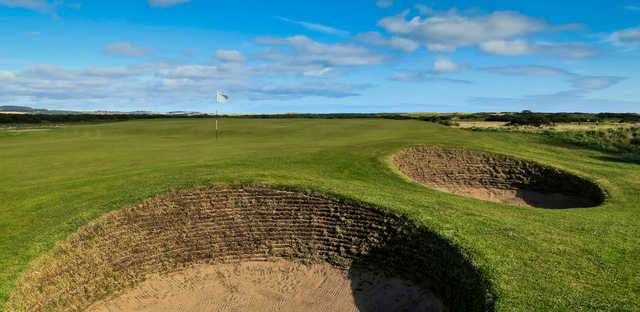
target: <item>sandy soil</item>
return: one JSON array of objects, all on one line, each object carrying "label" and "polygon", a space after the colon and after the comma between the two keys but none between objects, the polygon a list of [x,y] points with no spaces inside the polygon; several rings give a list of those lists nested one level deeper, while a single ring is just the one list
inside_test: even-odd
[{"label": "sandy soil", "polygon": [[135,311],[304,311],[441,311],[445,310],[437,298],[405,281],[393,278],[386,278],[370,272],[353,273],[350,279],[344,272],[325,263],[308,266],[283,260],[275,262],[245,262],[234,264],[208,265],[200,264],[181,271],[167,275],[154,275],[136,287],[117,297],[95,303],[87,310],[96,312]]},{"label": "sandy soil", "polygon": [[520,159],[461,149],[430,146],[407,149],[395,155],[393,160],[398,169],[410,178],[427,186],[450,193],[485,200],[515,205],[555,209],[597,206],[602,202],[603,193],[598,186],[584,179],[553,168]]}]

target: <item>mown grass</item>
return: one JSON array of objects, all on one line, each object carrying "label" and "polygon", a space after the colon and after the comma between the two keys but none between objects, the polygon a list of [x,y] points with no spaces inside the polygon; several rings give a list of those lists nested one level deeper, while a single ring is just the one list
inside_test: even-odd
[{"label": "mown grass", "polygon": [[[262,183],[312,189],[368,202],[408,216],[454,242],[490,277],[498,293],[497,310],[502,311],[640,311],[640,227],[638,223],[640,215],[640,164],[623,161],[613,154],[572,146],[549,145],[544,137],[528,134],[497,132],[472,132],[419,121],[355,120],[224,120],[221,140],[215,141],[214,120],[155,120],[67,126],[46,131],[20,132],[0,131],[0,305],[6,301],[18,275],[30,261],[49,250],[54,243],[104,213],[161,193],[202,185]],[[550,210],[511,206],[452,195],[428,189],[401,176],[390,165],[389,156],[403,148],[423,144],[454,145],[530,159],[592,178],[607,190],[610,199],[600,207],[582,209]]]}]

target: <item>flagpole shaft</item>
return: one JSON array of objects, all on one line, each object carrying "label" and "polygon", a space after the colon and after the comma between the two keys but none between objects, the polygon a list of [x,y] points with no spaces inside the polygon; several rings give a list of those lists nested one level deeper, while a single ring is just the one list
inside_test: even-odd
[{"label": "flagpole shaft", "polygon": [[218,106],[220,103],[224,103],[228,101],[228,96],[224,94],[218,90],[216,93],[216,142],[218,139],[219,134],[218,115]]},{"label": "flagpole shaft", "polygon": [[216,142],[218,139],[218,118],[217,120],[218,116],[218,111],[216,108]]}]

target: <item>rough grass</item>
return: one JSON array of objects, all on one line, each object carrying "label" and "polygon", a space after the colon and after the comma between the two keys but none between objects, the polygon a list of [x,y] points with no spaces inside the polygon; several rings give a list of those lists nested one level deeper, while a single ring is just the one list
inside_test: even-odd
[{"label": "rough grass", "polygon": [[552,131],[600,131],[612,129],[623,129],[636,128],[640,126],[640,124],[636,123],[603,122],[583,122],[579,123],[575,122],[567,123],[557,123],[553,125],[544,125],[540,127],[526,126],[507,126],[508,122],[496,121],[463,121],[457,120],[459,128],[502,128],[535,132]]},{"label": "rough grass", "polygon": [[590,123],[562,123],[551,125],[538,127],[528,126],[509,126],[504,122],[492,122],[483,121],[479,122],[461,122],[457,125],[461,128],[477,131],[503,131],[536,134],[541,134],[553,141],[561,143],[568,144],[614,153],[623,153],[625,157],[636,161],[640,161],[640,124],[636,123],[615,123],[613,122],[601,123],[594,122]]},{"label": "rough grass", "polygon": [[[453,242],[492,280],[498,295],[496,309],[500,311],[639,311],[640,276],[639,211],[636,204],[640,201],[640,164],[622,161],[617,155],[571,146],[548,145],[544,137],[514,133],[473,132],[417,121],[369,120],[224,120],[221,140],[215,143],[214,120],[154,120],[62,127],[50,131],[20,132],[0,131],[0,303],[6,301],[19,274],[30,261],[50,250],[54,243],[101,215],[167,191],[203,185],[262,183],[312,189],[372,203],[393,212],[402,213]],[[510,155],[550,165],[593,179],[606,189],[610,197],[604,205],[590,209],[552,210],[510,206],[457,196],[429,189],[402,176],[391,165],[389,156],[402,149],[423,144],[453,145]]]}]

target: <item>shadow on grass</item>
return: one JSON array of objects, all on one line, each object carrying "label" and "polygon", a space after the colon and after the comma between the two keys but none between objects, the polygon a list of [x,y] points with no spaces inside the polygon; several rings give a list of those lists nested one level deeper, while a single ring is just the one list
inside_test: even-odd
[{"label": "shadow on grass", "polygon": [[640,165],[640,155],[632,154],[628,154],[624,153],[626,154],[613,154],[606,156],[596,156],[592,157],[592,158],[603,161],[624,163],[635,164]]}]

